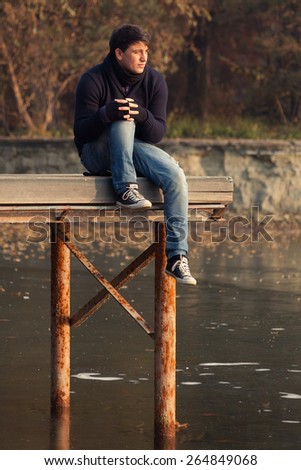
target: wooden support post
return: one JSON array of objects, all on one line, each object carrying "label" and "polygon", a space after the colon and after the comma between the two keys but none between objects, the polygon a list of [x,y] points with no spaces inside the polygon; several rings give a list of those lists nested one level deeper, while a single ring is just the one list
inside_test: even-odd
[{"label": "wooden support post", "polygon": [[165,246],[166,248],[166,233],[164,224],[160,223],[156,225],[157,243],[157,248],[155,262],[155,411],[154,434],[154,445],[155,449],[175,449],[176,417],[176,289],[175,279],[165,273],[166,263]]},{"label": "wooden support post", "polygon": [[[51,407],[52,415],[56,418],[62,418],[66,436],[66,414],[68,417],[70,405],[70,251],[58,235],[59,232],[55,223],[51,224]],[[60,232],[64,232],[64,224],[60,222]]]}]

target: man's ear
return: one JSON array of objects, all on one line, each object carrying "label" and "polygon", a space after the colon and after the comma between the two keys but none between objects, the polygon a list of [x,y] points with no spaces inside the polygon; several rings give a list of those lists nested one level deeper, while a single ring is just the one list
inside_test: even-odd
[{"label": "man's ear", "polygon": [[115,55],[116,59],[120,61],[121,59],[122,61],[123,56],[123,52],[120,48],[116,48],[115,51]]}]

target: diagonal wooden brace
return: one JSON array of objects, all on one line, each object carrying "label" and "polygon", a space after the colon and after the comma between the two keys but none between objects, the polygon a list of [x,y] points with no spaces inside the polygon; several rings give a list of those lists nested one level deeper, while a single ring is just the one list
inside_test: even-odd
[{"label": "diagonal wooden brace", "polygon": [[[119,289],[132,279],[155,258],[156,248],[156,244],[154,243],[143,252],[122,271],[110,282],[115,289]],[[77,327],[82,324],[111,298],[111,295],[104,289],[98,293],[83,306],[70,318],[70,325]]]},{"label": "diagonal wooden brace", "polygon": [[65,244],[71,252],[83,265],[107,291],[127,312],[139,325],[150,337],[154,338],[154,331],[147,323],[143,318],[128,302],[96,268],[78,248],[70,241],[69,237],[60,230],[58,232],[60,237]]}]

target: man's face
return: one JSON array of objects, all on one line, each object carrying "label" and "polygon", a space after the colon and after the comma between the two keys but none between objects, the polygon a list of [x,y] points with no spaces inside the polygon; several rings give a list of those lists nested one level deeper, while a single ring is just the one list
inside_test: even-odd
[{"label": "man's face", "polygon": [[143,72],[148,58],[148,46],[144,42],[140,41],[130,45],[124,52],[119,48],[115,50],[116,59],[121,67],[128,71],[132,73],[139,74]]}]

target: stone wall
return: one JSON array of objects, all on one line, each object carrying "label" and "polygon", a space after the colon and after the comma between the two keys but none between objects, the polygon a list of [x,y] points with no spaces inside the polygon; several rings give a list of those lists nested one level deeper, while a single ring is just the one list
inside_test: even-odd
[{"label": "stone wall", "polygon": [[[172,155],[180,164],[188,175],[214,176],[223,175],[228,175],[233,177],[235,189],[234,201],[231,207],[231,212],[242,213],[249,213],[252,206],[258,206],[263,214],[274,214],[274,220],[301,220],[300,210],[301,198],[301,141],[257,141],[228,139],[224,140],[166,139],[159,146]],[[81,173],[83,169],[71,139],[56,139],[48,140],[38,139],[30,140],[0,139],[0,163],[1,173]]]}]

